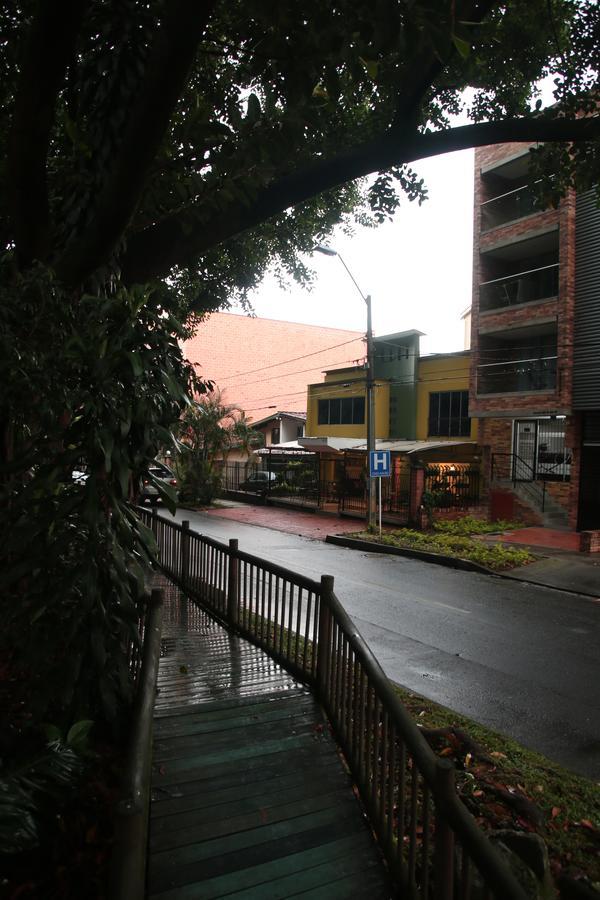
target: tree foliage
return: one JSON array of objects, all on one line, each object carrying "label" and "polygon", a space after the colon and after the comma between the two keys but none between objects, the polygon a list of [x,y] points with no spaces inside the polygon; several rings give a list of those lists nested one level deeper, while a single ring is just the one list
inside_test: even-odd
[{"label": "tree foliage", "polygon": [[[598,77],[598,8],[593,0],[304,0],[234,0],[228,4],[207,0],[0,0],[0,181],[0,355],[2,611],[6,648],[28,704],[70,722],[83,714],[109,717],[127,694],[127,673],[122,652],[124,631],[132,624],[144,586],[143,562],[152,554],[151,542],[127,506],[128,495],[160,445],[166,446],[183,407],[190,374],[177,342],[190,315],[201,315],[255,286],[268,266],[307,281],[311,279],[298,254],[322,240],[336,224],[375,223],[394,214],[404,197],[422,199],[426,190],[409,167],[413,160],[454,149],[514,139],[526,142],[577,140],[582,148],[562,159],[562,185],[570,183],[573,158],[595,178],[600,121],[589,99]],[[560,105],[546,112],[530,111],[537,78],[554,73]],[[70,473],[84,463],[89,474],[84,484],[74,484]],[[453,126],[453,116],[468,112],[471,124]]]},{"label": "tree foliage", "polygon": [[253,428],[242,409],[235,405],[226,403],[219,390],[207,391],[200,399],[191,402],[182,415],[179,427],[182,451],[177,466],[182,475],[182,492],[185,499],[208,503],[212,502],[220,487],[218,464],[226,463],[230,451],[235,448],[247,455],[264,444],[264,435]]}]

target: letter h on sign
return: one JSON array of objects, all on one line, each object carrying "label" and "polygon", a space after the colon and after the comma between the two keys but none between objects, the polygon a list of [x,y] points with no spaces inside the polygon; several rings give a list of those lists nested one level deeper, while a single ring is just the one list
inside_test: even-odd
[{"label": "letter h on sign", "polygon": [[369,454],[369,459],[370,477],[390,477],[390,459],[391,455],[389,450],[383,451],[371,451]]}]

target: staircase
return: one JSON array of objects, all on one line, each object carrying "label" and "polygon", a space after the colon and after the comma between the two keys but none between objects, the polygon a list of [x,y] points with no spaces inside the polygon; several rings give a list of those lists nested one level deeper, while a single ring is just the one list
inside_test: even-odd
[{"label": "staircase", "polygon": [[512,493],[517,500],[528,509],[532,511],[539,520],[539,524],[551,528],[568,528],[568,512],[555,501],[546,489],[546,484],[543,480],[535,480],[533,471],[525,461],[517,457],[520,472],[531,475],[531,480],[516,480],[511,474],[515,469],[514,464],[515,454],[496,454],[492,455],[491,487]]}]

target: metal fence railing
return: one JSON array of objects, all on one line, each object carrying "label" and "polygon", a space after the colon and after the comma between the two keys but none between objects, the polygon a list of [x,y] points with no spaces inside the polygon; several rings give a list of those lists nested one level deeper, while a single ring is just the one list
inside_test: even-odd
[{"label": "metal fence railing", "polygon": [[480,474],[478,469],[473,467],[469,464],[457,463],[453,464],[446,464],[428,465],[425,470],[425,490],[433,495],[435,508],[441,509],[448,508],[465,508],[478,504],[480,499]]},{"label": "metal fence railing", "polygon": [[456,793],[453,765],[435,755],[400,701],[378,663],[334,593],[332,576],[324,576],[318,582],[239,550],[236,540],[226,545],[192,532],[187,523],[177,524],[140,509],[142,520],[152,527],[158,543],[160,566],[173,580],[217,618],[264,649],[316,691],[347,760],[369,819],[402,896],[424,900],[486,900],[525,900],[526,894],[503,858],[485,836]]}]

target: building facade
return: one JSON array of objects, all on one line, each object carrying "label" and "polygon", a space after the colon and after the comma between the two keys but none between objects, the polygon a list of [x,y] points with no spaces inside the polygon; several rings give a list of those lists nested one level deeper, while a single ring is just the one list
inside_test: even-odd
[{"label": "building facade", "polygon": [[595,501],[582,500],[582,484],[589,495],[598,463],[595,437],[600,439],[600,366],[598,348],[600,317],[600,264],[596,263],[600,236],[600,218],[591,194],[578,197],[571,191],[556,210],[541,208],[529,180],[529,148],[517,143],[479,149],[475,157],[475,185],[471,387],[469,403],[471,415],[479,419],[479,441],[484,454],[484,473],[493,504],[509,491],[542,523],[584,528],[600,527],[597,487]]},{"label": "building facade", "polygon": [[184,343],[184,355],[194,365],[199,376],[214,383],[220,389],[225,403],[239,406],[254,423],[281,410],[306,413],[306,385],[318,379],[324,370],[347,366],[364,357],[366,353],[364,335],[359,332],[220,312],[212,314],[200,323],[194,337]]}]

